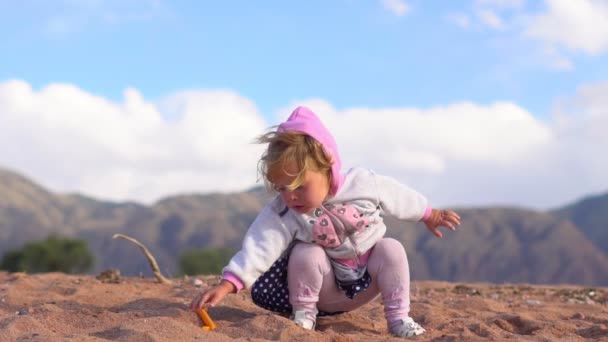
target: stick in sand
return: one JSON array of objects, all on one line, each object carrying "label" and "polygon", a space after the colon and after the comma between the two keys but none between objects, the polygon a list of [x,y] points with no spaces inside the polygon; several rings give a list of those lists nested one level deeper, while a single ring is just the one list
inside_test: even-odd
[{"label": "stick in sand", "polygon": [[130,241],[136,245],[142,250],[146,257],[148,261],[157,280],[161,283],[168,284],[172,284],[171,280],[164,277],[160,271],[157,263],[154,257],[148,250],[145,246],[135,239],[125,235],[121,234],[114,234],[112,239],[121,238]]}]

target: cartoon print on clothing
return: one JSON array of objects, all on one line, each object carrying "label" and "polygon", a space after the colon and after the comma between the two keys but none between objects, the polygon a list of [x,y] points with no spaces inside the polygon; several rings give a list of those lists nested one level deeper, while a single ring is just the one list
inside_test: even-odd
[{"label": "cartoon print on clothing", "polygon": [[313,242],[327,248],[331,248],[339,246],[344,240],[346,236],[356,233],[368,227],[369,223],[369,219],[365,217],[352,205],[332,205],[330,204],[320,208],[315,209],[314,216],[318,218],[310,222],[313,223],[312,231]]}]

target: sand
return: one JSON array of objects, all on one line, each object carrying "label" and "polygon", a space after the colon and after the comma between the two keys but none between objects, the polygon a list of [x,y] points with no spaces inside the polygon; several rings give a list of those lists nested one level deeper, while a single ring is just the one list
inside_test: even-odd
[{"label": "sand", "polygon": [[[229,296],[217,307],[209,309],[210,315],[217,325],[217,330],[204,331],[197,315],[188,309],[190,301],[201,288],[217,283],[219,277],[213,276],[172,279],[172,285],[161,284],[150,278],[121,278],[119,283],[105,282],[91,275],[0,273],[0,341],[230,341],[403,341],[387,333],[381,301],[377,300],[349,313],[318,319],[316,331],[307,331],[293,324],[288,318],[271,313],[255,306],[250,299],[248,290]],[[538,341],[608,341],[608,289],[573,286],[547,286],[475,284],[436,282],[412,282],[412,316],[427,329],[427,334],[412,339],[418,341],[483,341],[487,340]]]}]

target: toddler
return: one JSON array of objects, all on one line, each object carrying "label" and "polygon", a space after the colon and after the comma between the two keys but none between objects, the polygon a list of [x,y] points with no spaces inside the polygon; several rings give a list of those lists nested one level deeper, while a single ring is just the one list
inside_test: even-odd
[{"label": "toddler", "polygon": [[250,288],[253,301],[257,305],[275,312],[289,314],[296,324],[306,329],[314,329],[317,316],[337,314],[358,308],[381,295],[389,331],[399,337],[410,337],[422,334],[426,331],[410,317],[410,281],[408,261],[402,244],[396,240],[384,237],[386,229],[382,216],[390,215],[402,220],[422,221],[433,234],[441,238],[440,225],[455,231],[461,219],[454,211],[432,209],[424,196],[391,178],[379,175],[368,169],[354,168],[343,174],[336,144],[331,134],[312,111],[304,107],[298,107],[276,130],[260,136],[259,141],[268,145],[260,161],[259,168],[266,184],[279,193],[259,214],[246,233],[241,250],[235,254],[223,271],[222,279],[219,285],[203,291],[193,299],[191,306],[193,310],[216,305],[229,293],[234,293],[244,288]]}]

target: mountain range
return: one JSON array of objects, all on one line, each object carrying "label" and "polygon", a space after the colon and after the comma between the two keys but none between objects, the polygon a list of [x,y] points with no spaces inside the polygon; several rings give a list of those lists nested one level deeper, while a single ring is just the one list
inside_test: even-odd
[{"label": "mountain range", "polygon": [[[112,234],[119,233],[129,235],[146,245],[156,258],[163,274],[176,277],[178,256],[185,250],[218,247],[227,247],[237,250],[249,225],[272,195],[260,187],[237,193],[190,194],[167,197],[149,206],[133,202],[117,202],[105,201],[77,194],[63,194],[55,193],[16,172],[0,168],[0,255],[17,248],[30,241],[43,239],[52,233],[86,240],[96,259],[94,273],[110,268],[119,268],[124,275],[150,275],[150,267],[140,250],[124,240],[112,240]],[[388,228],[387,235],[402,242],[408,254],[413,280],[442,280],[454,282],[528,283],[535,284],[577,284],[589,286],[608,286],[608,193],[586,197],[556,209],[543,211],[514,207],[455,208],[463,220],[456,233],[446,232],[443,239],[436,238],[420,224],[401,222],[391,218],[386,219]]]}]

